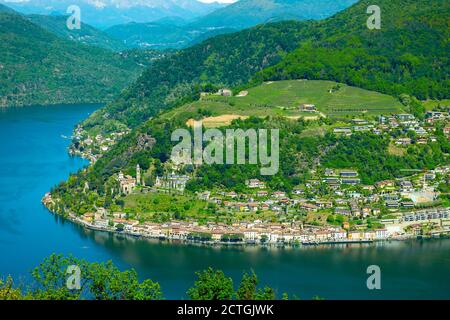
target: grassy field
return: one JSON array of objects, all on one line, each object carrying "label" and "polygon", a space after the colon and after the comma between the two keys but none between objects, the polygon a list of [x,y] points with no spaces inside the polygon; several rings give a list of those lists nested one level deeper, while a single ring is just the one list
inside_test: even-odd
[{"label": "grassy field", "polygon": [[[382,114],[404,113],[403,106],[396,98],[379,93],[339,84],[340,88],[330,93],[330,89],[335,88],[339,83],[328,81],[290,80],[266,83],[248,90],[248,95],[241,97],[225,97],[214,95],[203,97],[198,101],[173,110],[164,116],[169,118],[184,115],[194,114],[200,109],[208,110],[210,114],[209,119],[215,126],[229,124],[227,120],[214,118],[219,116],[228,115],[230,119],[240,116],[256,116],[260,117],[271,116],[283,116],[295,119],[301,117],[313,119],[322,116],[338,118],[350,118],[354,117],[369,118]],[[304,104],[315,104],[319,112],[304,112],[299,110],[299,105]]]},{"label": "grassy field", "polygon": [[450,105],[450,99],[446,99],[442,100],[430,100],[422,101],[423,105],[425,106],[426,110],[433,110],[434,108],[445,107],[449,107]]},{"label": "grassy field", "polygon": [[202,216],[202,213],[207,206],[207,203],[189,196],[175,195],[156,193],[148,193],[146,194],[131,194],[125,198],[125,210],[130,213],[139,213],[138,218],[147,221],[156,220],[160,214],[179,214],[180,216],[191,217],[198,217]]}]

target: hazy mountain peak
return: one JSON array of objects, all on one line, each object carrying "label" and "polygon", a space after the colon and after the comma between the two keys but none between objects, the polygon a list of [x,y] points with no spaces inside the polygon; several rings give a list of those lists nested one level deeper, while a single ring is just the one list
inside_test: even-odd
[{"label": "hazy mountain peak", "polygon": [[77,5],[81,8],[82,21],[97,27],[104,28],[117,24],[121,24],[131,22],[147,22],[169,17],[182,17],[185,19],[191,19],[208,14],[219,8],[225,6],[218,3],[206,3],[195,0],[0,0],[0,2],[24,14],[64,15],[70,5]]}]

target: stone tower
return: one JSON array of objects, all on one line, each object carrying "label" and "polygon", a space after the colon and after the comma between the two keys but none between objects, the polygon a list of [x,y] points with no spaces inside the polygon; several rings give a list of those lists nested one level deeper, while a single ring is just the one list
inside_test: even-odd
[{"label": "stone tower", "polygon": [[136,185],[141,185],[141,172],[139,164],[137,164],[136,169]]}]

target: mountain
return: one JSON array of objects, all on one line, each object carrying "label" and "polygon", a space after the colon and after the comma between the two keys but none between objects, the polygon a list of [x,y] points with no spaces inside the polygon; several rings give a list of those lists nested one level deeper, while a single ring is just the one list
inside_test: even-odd
[{"label": "mountain", "polygon": [[410,0],[382,1],[378,3],[382,11],[381,30],[368,30],[366,23],[368,16],[365,10],[372,2],[364,0],[350,10],[342,12],[332,19],[317,23],[312,26],[314,33],[314,41],[303,42],[298,49],[288,55],[278,64],[261,73],[260,80],[275,80],[300,78],[332,80],[397,96],[403,93],[413,95],[422,100],[431,99],[443,99],[450,96],[450,88],[449,40],[450,2],[443,0]]},{"label": "mountain", "polygon": [[127,49],[127,46],[121,41],[111,37],[107,34],[85,23],[81,23],[81,28],[71,30],[66,27],[66,23],[68,16],[52,16],[32,14],[27,16],[33,23],[62,38],[78,42],[87,45],[95,46],[115,51],[119,51]]},{"label": "mountain", "polygon": [[123,24],[131,22],[140,22],[142,23],[157,20],[162,18],[175,16],[187,19],[193,19],[207,14],[215,10],[224,6],[224,5],[216,3],[209,4],[200,2],[196,0],[34,0],[22,1],[0,0],[0,3],[3,3],[17,11],[27,14],[54,15],[66,15],[68,6],[75,5],[80,7],[82,21],[95,27],[100,28],[106,28],[118,24]]},{"label": "mountain", "polygon": [[[398,138],[398,131],[378,135],[367,131],[353,133],[350,137],[332,134],[333,128],[345,124],[350,126],[355,116],[372,119],[379,114],[415,111],[412,103],[421,105],[415,98],[397,100],[403,94],[448,97],[448,40],[449,2],[439,0],[377,0],[383,12],[381,30],[368,30],[366,9],[372,2],[361,1],[343,12],[322,21],[297,22],[293,21],[262,25],[229,35],[221,35],[157,61],[149,67],[135,83],[124,91],[118,99],[93,115],[83,123],[85,131],[79,128],[80,138],[73,145],[81,152],[91,149],[96,157],[102,154],[99,147],[84,143],[87,134],[107,133],[116,126],[124,132],[124,124],[132,129],[93,164],[53,190],[54,199],[62,199],[57,212],[64,214],[66,209],[81,214],[94,211],[99,203],[112,212],[120,210],[125,201],[117,196],[117,174],[121,172],[135,177],[137,164],[148,173],[149,182],[169,171],[172,148],[171,133],[180,128],[188,128],[189,120],[207,118],[208,123],[226,125],[234,129],[264,128],[280,130],[279,171],[273,176],[261,177],[258,166],[246,165],[203,165],[180,169],[180,173],[193,174],[194,179],[188,183],[187,190],[192,192],[220,188],[238,191],[245,189],[245,180],[255,178],[264,179],[270,189],[290,192],[294,187],[311,180],[310,172],[320,163],[324,168],[355,168],[364,184],[406,176],[404,170],[431,169],[448,162],[449,144],[441,129],[436,130],[436,142],[409,145],[402,154],[390,152],[392,139]],[[297,106],[304,103],[315,103],[318,111],[313,114],[315,118],[329,116],[316,122],[294,121],[301,112]],[[247,92],[239,96],[227,97],[211,94],[224,87],[231,87],[235,93],[245,88]],[[344,79],[342,83],[307,80],[333,77]],[[363,89],[367,87],[379,87],[381,92],[393,92],[394,97]],[[164,221],[187,216],[177,215],[154,215]],[[347,85],[358,81],[362,89]],[[273,81],[283,77],[296,81]]]},{"label": "mountain", "polygon": [[132,23],[114,26],[105,30],[105,33],[111,38],[118,39],[122,39],[124,45],[129,48],[148,48],[157,50],[174,49],[180,49],[188,47],[201,42],[217,35],[235,32],[238,30],[229,28],[207,29],[201,29],[193,28],[185,24],[183,20],[163,19],[155,22],[143,23]]},{"label": "mountain", "polygon": [[14,10],[7,6],[0,4],[0,13],[17,13]]},{"label": "mountain", "polygon": [[242,86],[252,79],[252,85],[264,80],[292,78],[329,79],[386,93],[398,95],[405,93],[422,98],[431,97],[449,97],[448,28],[450,5],[446,0],[380,0],[379,5],[384,9],[382,30],[368,30],[366,23],[368,16],[366,12],[370,1],[362,1],[328,19],[319,21],[297,22],[286,22],[262,25],[233,34],[218,36],[152,64],[145,73],[116,100],[84,122],[85,128],[102,127],[104,115],[110,115],[113,119],[134,128],[163,109],[167,109],[189,99],[195,99],[200,91],[219,87]]},{"label": "mountain", "polygon": [[135,23],[131,23],[113,26],[105,30],[108,36],[118,39],[121,39],[123,44],[131,48],[150,48],[155,49],[178,48],[184,47],[193,40],[194,35],[190,35],[187,29],[183,26],[162,21],[164,22]]},{"label": "mountain", "polygon": [[241,0],[224,8],[215,11],[205,16],[200,18],[191,25],[193,26],[207,28],[227,28],[242,29],[263,23],[285,20],[307,20],[312,19],[316,20],[325,18],[342,10],[357,2],[357,0],[294,0]]},{"label": "mountain", "polygon": [[255,73],[280,61],[283,55],[297,48],[299,42],[303,37],[303,30],[309,26],[307,22],[282,22],[275,24],[271,24],[226,35],[222,35],[209,39],[202,43],[180,51],[167,58],[158,60],[147,69],[136,82],[120,95],[119,99],[110,104],[85,121],[84,126],[89,129],[103,127],[106,113],[109,119],[118,121],[130,127],[134,127],[158,113],[160,109],[165,109],[183,102],[187,99],[196,99],[200,90],[211,90],[217,86],[243,85],[251,79]]},{"label": "mountain", "polygon": [[118,54],[105,49],[83,45],[72,41],[64,40],[31,22],[28,18],[0,6],[0,50],[1,54],[0,67],[0,107],[40,104],[103,102],[110,101],[119,94],[121,90],[136,79],[144,67],[142,62],[147,61],[147,57],[142,56]]},{"label": "mountain", "polygon": [[111,36],[123,40],[126,45],[134,48],[139,47],[158,49],[174,48],[178,49],[187,47],[201,42],[213,36],[234,32],[262,23],[286,20],[301,20],[320,19],[331,15],[352,5],[357,0],[343,0],[339,1],[329,0],[240,0],[240,1],[218,10],[206,16],[192,22],[183,20],[167,19],[160,20],[149,23],[132,23],[114,26],[104,31]]}]

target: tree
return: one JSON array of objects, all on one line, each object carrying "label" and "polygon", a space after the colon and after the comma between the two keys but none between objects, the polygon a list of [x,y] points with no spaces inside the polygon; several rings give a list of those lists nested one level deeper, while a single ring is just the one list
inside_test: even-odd
[{"label": "tree", "polygon": [[252,274],[244,273],[240,284],[238,289],[236,292],[236,298],[239,300],[275,300],[275,289],[266,286],[262,289],[257,288],[259,282],[256,275],[253,270],[251,273]]},{"label": "tree", "polygon": [[94,263],[90,265],[87,276],[89,280],[89,290],[96,300],[157,300],[162,299],[162,294],[159,283],[155,283],[148,279],[140,283],[136,271],[132,269],[121,272],[110,260],[106,264]]},{"label": "tree", "polygon": [[256,292],[257,290],[258,280],[256,274],[252,271],[253,272],[249,275],[248,273],[244,273],[239,287],[236,293],[236,295],[237,299],[242,300],[253,300]]},{"label": "tree", "polygon": [[16,288],[13,287],[13,281],[11,277],[10,276],[5,280],[7,281],[0,280],[0,300],[22,300],[26,299],[26,297],[22,295],[20,289]]},{"label": "tree", "polygon": [[[158,300],[163,298],[159,284],[147,279],[140,283],[137,274],[135,270],[120,271],[111,261],[104,263],[91,263],[71,257],[53,254],[31,272],[35,283],[31,290],[31,294],[34,298],[48,300],[64,300],[85,299],[112,300]],[[80,290],[69,290],[66,284],[68,276],[66,272],[68,267],[73,265],[78,267],[80,271]]]},{"label": "tree", "polygon": [[223,272],[219,270],[215,270],[210,267],[208,269],[201,272],[197,272],[198,279],[195,282],[194,286],[187,291],[187,295],[193,300],[232,300],[234,292],[232,279],[225,276]]},{"label": "tree", "polygon": [[34,269],[31,273],[35,283],[32,289],[32,294],[36,299],[51,300],[76,300],[80,298],[81,294],[84,290],[84,281],[81,282],[81,290],[70,290],[66,284],[67,274],[66,274],[68,266],[75,265],[79,267],[82,275],[87,269],[87,263],[83,260],[79,260],[72,257],[65,257],[61,255],[52,254],[51,256],[47,258]]}]

